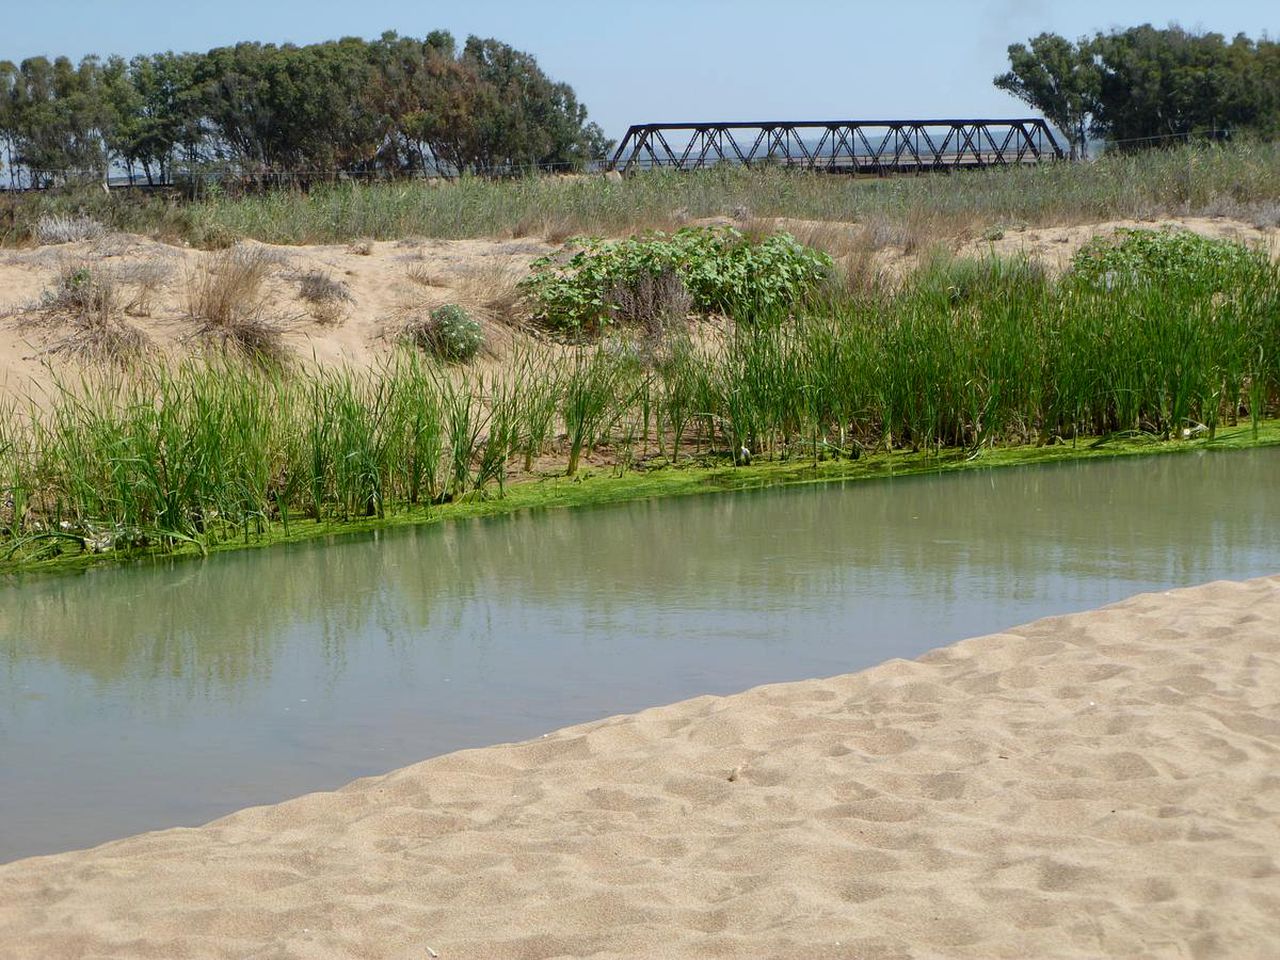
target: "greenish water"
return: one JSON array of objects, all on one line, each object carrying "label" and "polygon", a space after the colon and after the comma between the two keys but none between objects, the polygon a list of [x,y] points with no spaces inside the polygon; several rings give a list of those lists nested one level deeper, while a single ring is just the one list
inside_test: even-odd
[{"label": "greenish water", "polygon": [[1070,463],[642,502],[599,508],[530,513],[214,556],[206,560],[108,567],[70,576],[13,578],[0,585],[0,861],[82,846],[148,829],[199,823],[238,808],[329,787],[455,749],[535,736],[561,726],[706,693],[731,693],[759,683],[842,673],[1052,614],[1089,608],[1144,591],[1280,572],[1280,449]]}]

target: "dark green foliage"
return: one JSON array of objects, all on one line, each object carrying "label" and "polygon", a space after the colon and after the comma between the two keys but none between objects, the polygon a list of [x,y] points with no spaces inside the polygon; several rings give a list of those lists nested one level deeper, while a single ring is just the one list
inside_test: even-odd
[{"label": "dark green foliage", "polygon": [[425,323],[411,331],[420,345],[430,350],[442,359],[463,363],[474,358],[484,344],[484,334],[480,323],[469,315],[462,307],[456,304],[446,304],[431,311]]},{"label": "dark green foliage", "polygon": [[247,43],[196,53],[81,60],[30,58],[18,64],[0,61],[0,143],[12,185],[44,186],[104,177],[113,165],[152,183],[188,176],[195,187],[212,168],[258,183],[304,185],[345,173],[432,171],[451,175],[466,171],[507,174],[533,164],[574,166],[601,155],[608,145],[570,87],[547,78],[533,57],[496,40],[469,38],[459,53],[450,34],[438,30],[421,41],[388,33],[372,43],[354,37],[303,46]]},{"label": "dark green foliage", "polygon": [[1074,276],[1093,285],[1111,288],[1120,284],[1151,284],[1163,287],[1180,285],[1222,291],[1254,285],[1273,270],[1265,254],[1230,241],[1209,238],[1184,230],[1169,229],[1160,231],[1120,229],[1110,236],[1096,236],[1079,250],[1071,262]]},{"label": "dark green foliage", "polygon": [[1175,25],[1161,30],[1146,24],[1071,41],[1054,34],[1040,34],[1027,45],[1015,44],[1008,48],[1011,70],[994,78],[997,86],[1040,110],[1072,139],[1073,150],[1083,145],[1086,130],[1128,149],[1165,143],[1170,139],[1205,134],[1216,137],[1245,132],[1274,137],[1280,130],[1280,43],[1267,38],[1254,41],[1241,34],[1229,41],[1218,33],[1192,34]]},{"label": "dark green foliage", "polygon": [[567,261],[555,254],[533,262],[531,275],[520,285],[536,319],[556,329],[594,331],[613,320],[621,309],[618,292],[637,289],[642,279],[656,280],[671,273],[681,280],[695,312],[705,314],[719,313],[742,318],[761,315],[773,315],[787,311],[824,278],[832,265],[829,256],[801,245],[784,232],[753,241],[732,228],[685,228],[671,235],[655,233],[619,241],[588,239],[571,240],[569,246],[579,248]]},{"label": "dark green foliage", "polygon": [[1073,158],[1084,152],[1089,119],[1095,104],[1100,81],[1090,48],[1084,44],[1076,45],[1056,34],[1042,33],[1029,41],[1029,45],[1013,44],[1007,48],[1011,69],[993,80],[996,86],[1043,112],[1046,118],[1067,135]]},{"label": "dark green foliage", "polygon": [[1218,33],[1195,34],[1176,27],[1157,29],[1148,24],[1094,38],[1094,50],[1099,62],[1100,82],[1096,110],[1095,131],[1108,139],[1141,143],[1146,137],[1158,142],[1167,136],[1222,131],[1254,131],[1266,137],[1280,133],[1280,42],[1266,38],[1254,42],[1242,34],[1228,41]]}]

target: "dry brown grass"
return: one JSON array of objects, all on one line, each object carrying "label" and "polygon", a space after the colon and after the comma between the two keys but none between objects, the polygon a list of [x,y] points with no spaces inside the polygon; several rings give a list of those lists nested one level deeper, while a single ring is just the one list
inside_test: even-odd
[{"label": "dry brown grass", "polygon": [[448,281],[439,273],[431,269],[425,263],[415,262],[410,264],[406,272],[407,278],[413,283],[423,287],[443,288],[449,285]]},{"label": "dry brown grass", "polygon": [[518,286],[526,271],[523,266],[495,257],[489,257],[468,265],[459,272],[455,284],[458,302],[484,318],[507,324],[514,324],[521,318],[522,299]]},{"label": "dry brown grass", "polygon": [[141,262],[125,264],[116,269],[115,276],[130,289],[129,299],[124,304],[124,312],[131,316],[149,317],[152,313],[157,297],[166,289],[173,272],[172,266],[158,259],[152,258]]},{"label": "dry brown grass", "polygon": [[552,244],[560,244],[573,237],[583,233],[581,222],[567,215],[547,212],[536,212],[521,218],[511,229],[511,238],[518,239],[529,237],[543,239]]},{"label": "dry brown grass", "polygon": [[60,267],[53,285],[45,291],[40,301],[23,313],[27,320],[65,331],[65,335],[46,348],[49,353],[70,353],[89,361],[125,365],[139,358],[147,350],[148,340],[144,334],[124,319],[126,303],[122,286],[113,272],[87,261],[65,261]]},{"label": "dry brown grass", "polygon": [[934,254],[936,247],[959,243],[976,235],[977,225],[969,217],[943,217],[912,213],[902,220],[876,214],[858,223],[829,221],[804,221],[781,219],[754,219],[745,222],[743,229],[748,235],[765,236],[781,230],[791,233],[800,243],[826,253],[832,258],[834,267],[830,283],[843,292],[862,295],[879,292],[898,285],[923,261]]},{"label": "dry brown grass", "polygon": [[187,273],[187,315],[198,322],[201,336],[227,350],[258,361],[282,362],[287,355],[283,342],[283,329],[280,324],[266,318],[271,297],[265,286],[275,260],[260,248],[238,246],[206,257]]},{"label": "dry brown grass", "polygon": [[298,283],[300,298],[306,303],[309,314],[318,322],[328,325],[335,325],[343,320],[346,305],[353,302],[354,298],[345,282],[333,279],[328,273],[322,270],[313,269],[293,275],[292,279]]}]

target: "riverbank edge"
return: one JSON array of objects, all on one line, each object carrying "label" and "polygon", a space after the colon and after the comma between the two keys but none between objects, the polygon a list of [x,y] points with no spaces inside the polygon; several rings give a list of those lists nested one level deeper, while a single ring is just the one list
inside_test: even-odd
[{"label": "riverbank edge", "polygon": [[709,464],[704,460],[617,472],[615,468],[585,468],[576,476],[543,476],[509,484],[501,495],[492,489],[485,498],[469,495],[458,502],[397,510],[384,517],[344,521],[299,520],[248,540],[224,541],[201,549],[195,544],[183,544],[172,550],[148,549],[128,552],[82,553],[35,561],[0,561],[0,578],[11,579],[30,574],[66,574],[106,566],[198,558],[221,553],[379,532],[401,527],[498,516],[529,510],[598,506],[661,498],[810,484],[891,478],[1129,456],[1152,456],[1203,451],[1243,450],[1280,446],[1280,418],[1260,422],[1257,432],[1247,423],[1218,430],[1214,438],[1162,440],[1148,436],[1087,438],[1057,445],[1016,445],[986,448],[977,457],[958,447],[937,453],[873,452],[854,459],[762,461],[751,465]]}]

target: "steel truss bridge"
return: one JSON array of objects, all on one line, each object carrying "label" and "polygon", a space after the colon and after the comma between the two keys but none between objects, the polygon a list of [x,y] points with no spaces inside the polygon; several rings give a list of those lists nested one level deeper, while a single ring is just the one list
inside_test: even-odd
[{"label": "steel truss bridge", "polygon": [[626,173],[644,169],[665,168],[689,171],[718,164],[775,165],[830,172],[884,174],[944,171],[1037,163],[1046,159],[1060,159],[1065,155],[1045,120],[1036,118],[984,119],[779,121],[714,123],[651,123],[630,126],[606,168]]}]

